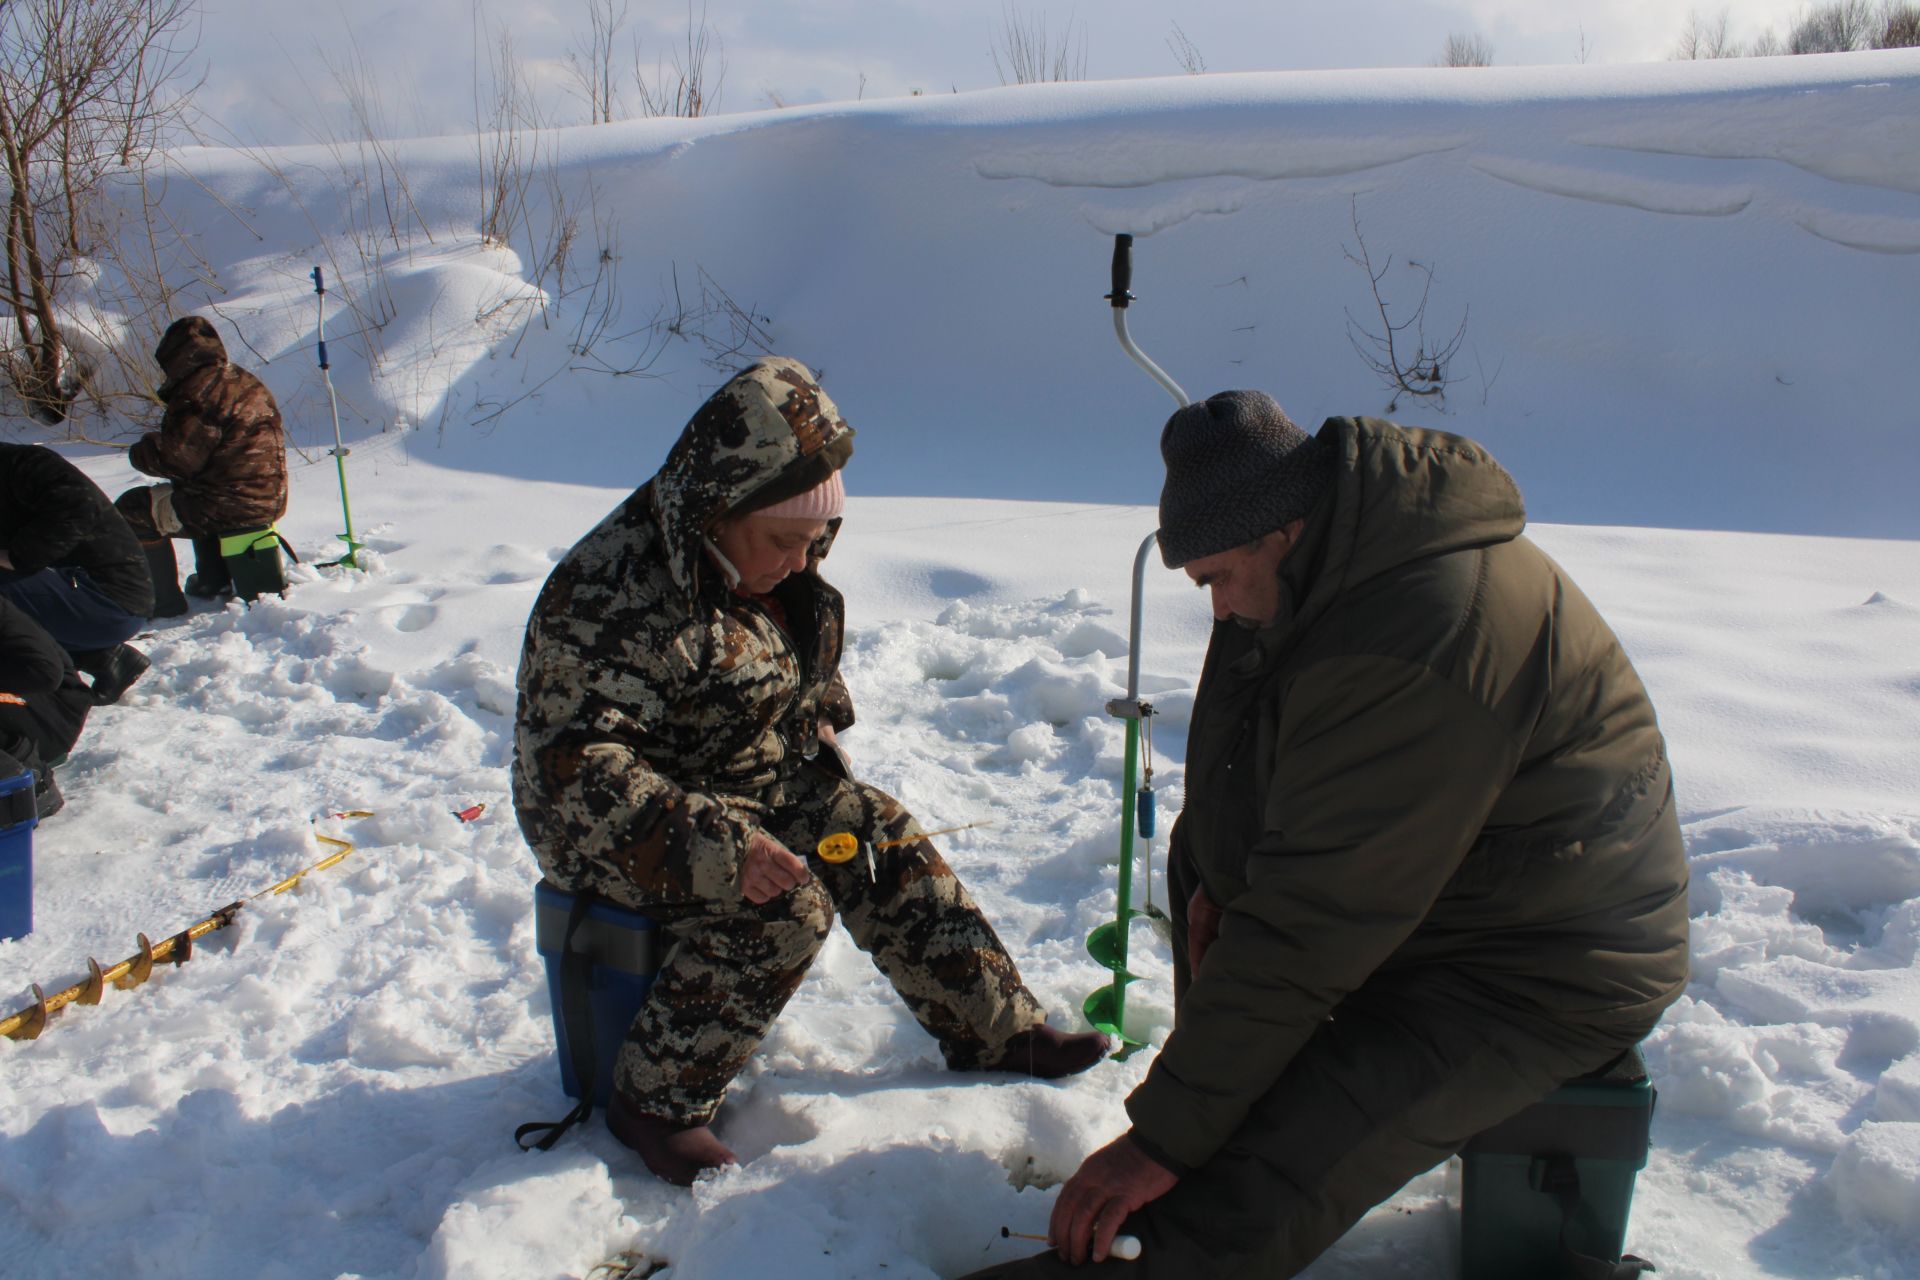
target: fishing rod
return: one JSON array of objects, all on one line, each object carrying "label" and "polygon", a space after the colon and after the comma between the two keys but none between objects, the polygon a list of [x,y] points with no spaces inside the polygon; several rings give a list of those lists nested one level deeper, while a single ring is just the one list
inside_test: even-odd
[{"label": "fishing rod", "polygon": [[[1136,834],[1150,841],[1155,833],[1155,804],[1152,786],[1151,731],[1152,705],[1139,697],[1140,655],[1142,645],[1144,576],[1148,558],[1157,541],[1157,532],[1148,534],[1136,552],[1133,568],[1126,696],[1106,703],[1107,714],[1126,722],[1116,919],[1095,928],[1087,939],[1087,952],[1114,975],[1110,983],[1087,996],[1082,1008],[1091,1025],[1119,1041],[1123,1056],[1141,1043],[1124,1033],[1126,986],[1139,978],[1128,970],[1128,926],[1135,917],[1165,918],[1151,903],[1151,844],[1144,873],[1148,906],[1136,912],[1131,903]],[[1183,389],[1136,345],[1128,329],[1127,308],[1136,297],[1131,291],[1133,235],[1116,234],[1111,269],[1111,291],[1105,296],[1111,305],[1117,338],[1128,355],[1184,408],[1192,402]],[[1137,786],[1143,742],[1147,769],[1145,786]]]}]

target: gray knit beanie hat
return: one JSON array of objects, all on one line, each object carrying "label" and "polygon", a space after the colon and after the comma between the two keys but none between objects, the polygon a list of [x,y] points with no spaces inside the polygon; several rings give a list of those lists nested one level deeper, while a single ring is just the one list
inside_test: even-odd
[{"label": "gray knit beanie hat", "polygon": [[1308,513],[1332,479],[1334,458],[1329,447],[1294,424],[1272,397],[1255,390],[1229,390],[1177,410],[1167,421],[1160,443],[1167,474],[1160,498],[1158,539],[1164,563],[1171,568],[1249,543]]}]

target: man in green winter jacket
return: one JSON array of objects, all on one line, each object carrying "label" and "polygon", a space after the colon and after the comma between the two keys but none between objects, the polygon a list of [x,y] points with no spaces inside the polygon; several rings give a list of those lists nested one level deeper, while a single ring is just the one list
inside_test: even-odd
[{"label": "man in green winter jacket", "polygon": [[1232,390],[1174,413],[1162,436],[1161,554],[1211,593],[1216,622],[1190,723],[1186,803],[1169,843],[1175,902],[1176,1025],[1126,1106],[1132,1129],[1086,1159],[1055,1201],[1048,1253],[977,1274],[1043,1278],[1106,1259],[1118,1231],[1142,1239],[1138,1262],[1105,1261],[1098,1274],[1150,1277],[1287,1277],[1306,1266],[1374,1205],[1490,1127],[1639,1042],[1683,988],[1687,972],[1686,870],[1665,746],[1646,692],[1614,635],[1567,575],[1523,535],[1524,507],[1512,478],[1472,441],[1374,419],[1332,419],[1310,438],[1264,393]]}]

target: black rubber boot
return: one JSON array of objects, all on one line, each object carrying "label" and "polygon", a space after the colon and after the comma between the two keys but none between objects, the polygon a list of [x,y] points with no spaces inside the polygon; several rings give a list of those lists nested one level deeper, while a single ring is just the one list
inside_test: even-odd
[{"label": "black rubber boot", "polygon": [[188,576],[184,588],[185,594],[202,599],[221,599],[233,595],[233,583],[228,565],[221,553],[221,539],[217,537],[197,537],[192,540],[196,570]]},{"label": "black rubber boot", "polygon": [[142,541],[141,546],[146,558],[154,589],[154,604],[150,617],[157,618],[181,616],[189,611],[188,602],[180,590],[177,562],[172,540],[168,537]]},{"label": "black rubber boot", "polygon": [[57,786],[52,768],[44,765],[36,773],[35,797],[38,818],[45,819],[55,815],[64,805],[64,798]]},{"label": "black rubber boot", "polygon": [[73,654],[75,666],[91,677],[92,698],[96,705],[109,705],[117,702],[124,692],[150,668],[150,662],[146,655],[130,645],[121,644],[109,649]]}]

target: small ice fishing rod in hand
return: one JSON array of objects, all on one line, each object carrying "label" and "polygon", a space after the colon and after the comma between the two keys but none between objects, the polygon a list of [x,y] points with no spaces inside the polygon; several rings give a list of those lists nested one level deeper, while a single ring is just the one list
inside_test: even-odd
[{"label": "small ice fishing rod in hand", "polygon": [[[821,839],[816,847],[816,855],[829,864],[842,864],[852,860],[860,852],[861,842],[852,832],[835,832]],[[873,855],[875,850],[898,846],[937,836],[992,825],[987,821],[978,821],[958,826],[875,842],[866,846],[869,880],[877,883],[878,873]]]},{"label": "small ice fishing rod in hand", "polygon": [[[1115,1236],[1109,1251],[1110,1257],[1125,1261],[1137,1260],[1142,1254],[1142,1244],[1136,1236],[1121,1234]],[[1015,1232],[1004,1226],[1000,1229],[1002,1238],[1016,1238],[1049,1243],[1047,1236],[1035,1234]]]},{"label": "small ice fishing rod in hand", "polygon": [[318,364],[329,396],[336,447],[330,452],[336,459],[346,533],[337,536],[347,544],[345,554],[329,564],[357,567],[356,553],[363,545],[354,539],[344,460],[349,452],[342,439],[336,396],[330,377],[330,367],[324,334],[326,293],[322,268],[316,264],[311,273],[318,301],[318,338],[317,342]]},{"label": "small ice fishing rod in hand", "polygon": [[[816,852],[822,860],[832,863],[845,863],[856,855],[860,841],[852,832],[837,832],[824,837],[817,845]],[[991,825],[990,821],[977,821],[966,824],[913,835],[873,842],[870,847],[877,850],[913,843],[923,839]]]}]

